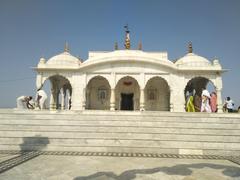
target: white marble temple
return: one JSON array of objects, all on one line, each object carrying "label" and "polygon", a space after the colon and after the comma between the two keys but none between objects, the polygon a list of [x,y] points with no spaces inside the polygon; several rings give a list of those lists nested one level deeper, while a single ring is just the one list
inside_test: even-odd
[{"label": "white marble temple", "polygon": [[65,109],[69,108],[69,99],[71,99],[71,110],[97,109],[106,110],[151,110],[160,111],[185,112],[185,97],[186,91],[196,91],[196,93],[201,94],[202,89],[206,87],[209,81],[215,88],[218,99],[218,112],[221,112],[222,102],[221,94],[222,88],[222,74],[225,70],[221,66],[217,59],[211,61],[192,52],[192,48],[190,43],[188,53],[181,58],[174,61],[169,60],[167,52],[146,52],[142,50],[132,50],[128,49],[122,50],[116,50],[108,52],[104,51],[96,52],[89,52],[89,58],[84,61],[70,54],[68,46],[63,53],[52,57],[47,60],[41,58],[35,69],[37,73],[36,84],[37,88],[44,84],[46,80],[50,80],[51,84],[50,109]]}]

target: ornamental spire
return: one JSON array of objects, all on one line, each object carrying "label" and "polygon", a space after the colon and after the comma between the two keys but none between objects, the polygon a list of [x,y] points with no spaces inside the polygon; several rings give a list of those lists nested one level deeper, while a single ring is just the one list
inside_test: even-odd
[{"label": "ornamental spire", "polygon": [[188,47],[188,53],[193,53],[192,42],[189,42]]},{"label": "ornamental spire", "polygon": [[124,25],[126,35],[125,33],[125,44],[124,42],[125,49],[130,49],[131,46],[130,41],[130,32],[128,28],[128,23],[125,27]]},{"label": "ornamental spire", "polygon": [[65,52],[69,52],[69,46],[67,42],[65,42],[64,51]]}]

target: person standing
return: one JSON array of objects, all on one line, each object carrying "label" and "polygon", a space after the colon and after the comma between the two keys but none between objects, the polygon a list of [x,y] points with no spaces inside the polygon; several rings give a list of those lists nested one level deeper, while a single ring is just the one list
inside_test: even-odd
[{"label": "person standing", "polygon": [[207,90],[203,90],[202,93],[202,101],[201,108],[201,112],[211,112],[211,108],[209,103],[210,95],[208,91]]},{"label": "person standing", "polygon": [[195,112],[200,112],[201,110],[201,102],[202,104],[201,96],[196,93],[195,92],[194,99],[194,104]]},{"label": "person standing", "polygon": [[225,108],[226,106],[227,112],[233,112],[234,107],[234,103],[232,99],[229,97],[227,97],[227,99],[224,104]]},{"label": "person standing", "polygon": [[212,112],[217,112],[217,96],[215,92],[212,92],[210,96],[211,96],[210,99],[210,104]]},{"label": "person standing", "polygon": [[36,100],[37,104],[37,105],[41,110],[44,109],[48,108],[47,107],[46,105],[47,101],[47,95],[45,91],[40,88],[37,90]]},{"label": "person standing", "polygon": [[187,104],[187,112],[195,112],[195,109],[193,101],[193,96],[190,96],[188,101]]}]

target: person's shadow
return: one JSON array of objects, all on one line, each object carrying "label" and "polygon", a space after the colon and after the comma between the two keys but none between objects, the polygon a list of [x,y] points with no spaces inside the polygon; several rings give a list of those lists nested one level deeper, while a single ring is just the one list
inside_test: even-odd
[{"label": "person's shadow", "polygon": [[49,141],[48,137],[36,136],[32,136],[34,137],[23,137],[23,143],[21,144],[20,145],[21,152],[32,151],[40,151],[44,149],[47,145],[48,143],[49,145]]},{"label": "person's shadow", "polygon": [[46,147],[48,143],[49,145],[49,141],[48,137],[34,136],[32,137],[23,137],[23,143],[19,145],[21,150],[20,151],[18,156],[11,158],[0,163],[0,173],[4,172],[12,168],[30,160],[42,154],[42,150]]}]

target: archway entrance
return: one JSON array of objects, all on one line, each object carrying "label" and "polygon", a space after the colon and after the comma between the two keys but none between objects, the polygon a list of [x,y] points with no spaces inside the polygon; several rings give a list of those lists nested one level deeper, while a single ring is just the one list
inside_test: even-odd
[{"label": "archway entrance", "polygon": [[209,93],[215,92],[215,87],[213,83],[208,79],[204,77],[194,77],[196,78],[192,78],[187,84],[184,91],[185,97],[185,105],[186,105],[188,101],[190,96],[193,96],[193,102],[195,109],[196,112],[200,112],[201,108],[201,99],[202,91],[205,89],[209,91]]},{"label": "archway entrance", "polygon": [[132,93],[129,94],[121,93],[121,110],[133,110],[134,106],[133,108],[133,98],[134,94]]},{"label": "archway entrance", "polygon": [[145,110],[156,111],[169,111],[170,109],[170,92],[169,87],[167,83],[163,78],[159,77],[154,77],[147,81],[147,83],[144,91],[145,95]]},{"label": "archway entrance", "polygon": [[110,108],[110,95],[111,91],[110,90],[110,86],[108,82],[108,80],[101,76],[97,76],[97,77],[92,78],[89,82],[86,89],[86,109],[105,110],[109,110]]},{"label": "archway entrance", "polygon": [[[50,92],[46,94],[50,94],[50,97],[48,96],[50,99],[49,108],[52,110],[60,109],[63,110],[71,109],[71,105],[72,87],[68,79],[60,75],[52,75],[54,76],[50,76],[48,79],[50,82]],[[43,84],[47,84],[46,82]]]},{"label": "archway entrance", "polygon": [[139,106],[140,90],[138,83],[135,79],[129,76],[127,76],[119,80],[116,86],[115,92],[116,96],[116,109],[119,110],[139,110]]}]

